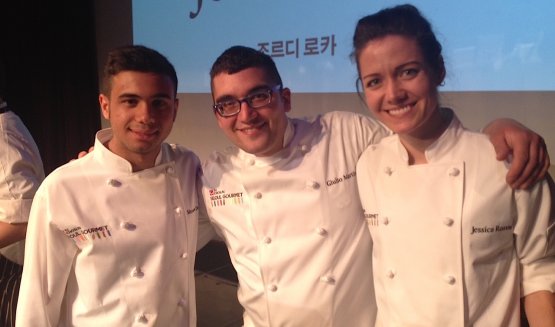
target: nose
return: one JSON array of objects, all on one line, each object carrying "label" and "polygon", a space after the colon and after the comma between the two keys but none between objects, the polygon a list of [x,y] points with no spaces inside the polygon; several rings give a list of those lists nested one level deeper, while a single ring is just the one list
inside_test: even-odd
[{"label": "nose", "polygon": [[142,123],[147,124],[154,122],[154,110],[155,110],[153,106],[147,103],[141,103],[143,104],[139,105],[136,111],[136,120]]},{"label": "nose", "polygon": [[240,104],[240,111],[238,114],[238,118],[243,121],[249,121],[254,117],[255,117],[257,110],[250,107],[247,101],[243,100]]},{"label": "nose", "polygon": [[401,102],[406,99],[407,95],[407,93],[403,86],[401,81],[395,80],[391,80],[387,83],[386,90],[386,98],[389,103],[393,104]]}]

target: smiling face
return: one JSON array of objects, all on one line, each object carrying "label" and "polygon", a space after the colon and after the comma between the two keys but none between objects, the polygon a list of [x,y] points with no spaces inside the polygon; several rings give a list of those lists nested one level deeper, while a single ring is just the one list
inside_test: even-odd
[{"label": "smiling face", "polygon": [[422,137],[430,134],[440,120],[437,87],[444,76],[435,76],[425,61],[420,48],[415,39],[399,35],[388,35],[368,42],[358,56],[358,62],[362,84],[367,105],[376,118],[381,121],[394,132],[400,135],[410,135],[414,137]]},{"label": "smiling face", "polygon": [[110,96],[101,94],[99,100],[104,118],[109,119],[114,135],[107,145],[111,151],[132,163],[134,167],[147,168],[143,165],[153,166],[160,149],[162,143],[170,133],[177,111],[178,101],[175,97],[174,86],[170,78],[164,75],[131,71],[123,71],[112,77]]},{"label": "smiling face", "polygon": [[[241,110],[237,115],[229,117],[223,117],[215,113],[218,124],[229,140],[244,151],[259,156],[269,156],[275,154],[283,148],[283,141],[287,123],[286,112],[290,111],[290,90],[285,87],[282,91],[278,89],[272,93],[272,101],[267,105],[256,109],[250,108],[246,102],[241,102]],[[241,99],[254,93],[272,88],[276,85],[267,75],[263,68],[254,67],[245,69],[233,74],[221,73],[212,78],[212,94],[215,103],[231,99]]]}]

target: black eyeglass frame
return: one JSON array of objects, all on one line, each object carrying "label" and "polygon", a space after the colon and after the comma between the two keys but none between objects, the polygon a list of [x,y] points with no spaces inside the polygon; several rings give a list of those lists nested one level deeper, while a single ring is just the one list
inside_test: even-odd
[{"label": "black eyeglass frame", "polygon": [[[241,106],[244,101],[248,106],[253,109],[258,109],[263,107],[271,103],[273,99],[273,93],[277,91],[282,91],[283,87],[280,83],[274,86],[262,91],[256,92],[245,97],[241,99],[232,99],[224,101],[229,102],[233,101],[239,104],[236,112],[230,114],[223,113],[223,109],[221,109],[222,103],[215,103],[213,106],[213,110],[217,112],[221,117],[231,117],[239,114],[241,110]],[[252,100],[257,96],[264,93],[268,93],[269,97],[266,103],[259,105],[253,105]]]}]

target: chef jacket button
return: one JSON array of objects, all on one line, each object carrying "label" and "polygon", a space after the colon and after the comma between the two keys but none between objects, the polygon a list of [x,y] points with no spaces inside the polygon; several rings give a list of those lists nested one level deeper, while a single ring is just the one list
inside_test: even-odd
[{"label": "chef jacket button", "polygon": [[457,168],[452,168],[449,173],[449,176],[455,177],[459,175],[460,174],[460,170]]},{"label": "chef jacket button", "polygon": [[108,181],[108,185],[112,186],[113,187],[120,187],[122,184],[119,180],[115,179],[109,179]]},{"label": "chef jacket button", "polygon": [[273,284],[269,286],[268,289],[268,290],[272,292],[276,292],[278,288],[275,284]]},{"label": "chef jacket button", "polygon": [[183,307],[185,307],[183,308],[187,307],[187,299],[183,297],[181,298],[180,298],[178,302],[178,306]]},{"label": "chef jacket button", "polygon": [[177,207],[174,209],[177,216],[180,216],[182,214],[183,210],[181,207]]},{"label": "chef jacket button", "polygon": [[261,199],[262,198],[262,194],[259,192],[258,192],[253,196],[257,199]]},{"label": "chef jacket button", "polygon": [[321,281],[328,284],[335,284],[335,279],[331,276],[324,276],[320,278],[320,282]]},{"label": "chef jacket button", "polygon": [[395,272],[392,270],[388,270],[386,274],[387,277],[391,279],[393,279],[395,276]]},{"label": "chef jacket button", "polygon": [[174,172],[174,168],[171,166],[170,166],[166,168],[166,172],[169,174],[173,174]]},{"label": "chef jacket button", "polygon": [[145,314],[142,314],[137,317],[137,322],[145,324],[148,323],[148,320]]},{"label": "chef jacket button", "polygon": [[384,217],[382,218],[382,222],[384,225],[388,225],[390,221],[388,217]]},{"label": "chef jacket button", "polygon": [[307,184],[308,187],[314,189],[318,189],[320,188],[320,184],[318,182],[314,181],[308,181]]},{"label": "chef jacket button", "polygon": [[445,277],[445,282],[449,284],[450,285],[451,285],[455,284],[456,280],[455,277],[454,277],[450,275],[446,276]]},{"label": "chef jacket button", "polygon": [[251,166],[253,166],[255,164],[255,160],[251,158],[247,160],[247,164]]},{"label": "chef jacket button", "polygon": [[384,169],[384,173],[390,176],[392,175],[393,171],[390,167],[387,167]]},{"label": "chef jacket button", "polygon": [[316,233],[321,236],[327,236],[328,233],[327,230],[321,227],[317,227],[319,228],[316,228]]},{"label": "chef jacket button", "polygon": [[140,267],[136,267],[135,270],[134,268],[131,275],[136,278],[141,278],[145,275],[144,274]]},{"label": "chef jacket button", "polygon": [[454,222],[455,221],[451,218],[447,217],[443,219],[445,220],[443,221],[446,226],[452,226]]},{"label": "chef jacket button", "polygon": [[269,237],[265,237],[263,240],[263,243],[268,244],[270,244],[272,241],[273,240]]},{"label": "chef jacket button", "polygon": [[304,144],[300,146],[300,151],[306,154],[306,153],[310,151],[310,147],[307,145]]},{"label": "chef jacket button", "polygon": [[136,225],[132,223],[128,222],[121,222],[120,225],[120,227],[129,231],[134,231],[136,229]]},{"label": "chef jacket button", "polygon": [[180,256],[182,259],[186,259],[188,256],[189,255],[185,252],[182,252],[180,255]]}]

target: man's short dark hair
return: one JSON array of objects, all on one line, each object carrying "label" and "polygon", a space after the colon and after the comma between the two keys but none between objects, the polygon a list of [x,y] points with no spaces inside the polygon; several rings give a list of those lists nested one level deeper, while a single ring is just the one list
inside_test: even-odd
[{"label": "man's short dark hair", "polygon": [[248,68],[261,68],[265,70],[269,78],[277,85],[283,85],[281,78],[274,61],[270,56],[260,51],[244,46],[233,46],[224,51],[216,60],[212,66],[210,72],[211,82],[215,76],[221,73],[233,74]]},{"label": "man's short dark hair", "polygon": [[113,49],[109,54],[104,68],[104,72],[102,87],[102,92],[109,97],[112,85],[112,78],[119,73],[125,71],[135,71],[139,72],[160,74],[168,77],[173,81],[175,95],[177,92],[178,81],[175,69],[168,59],[157,51],[141,45],[130,45]]}]

